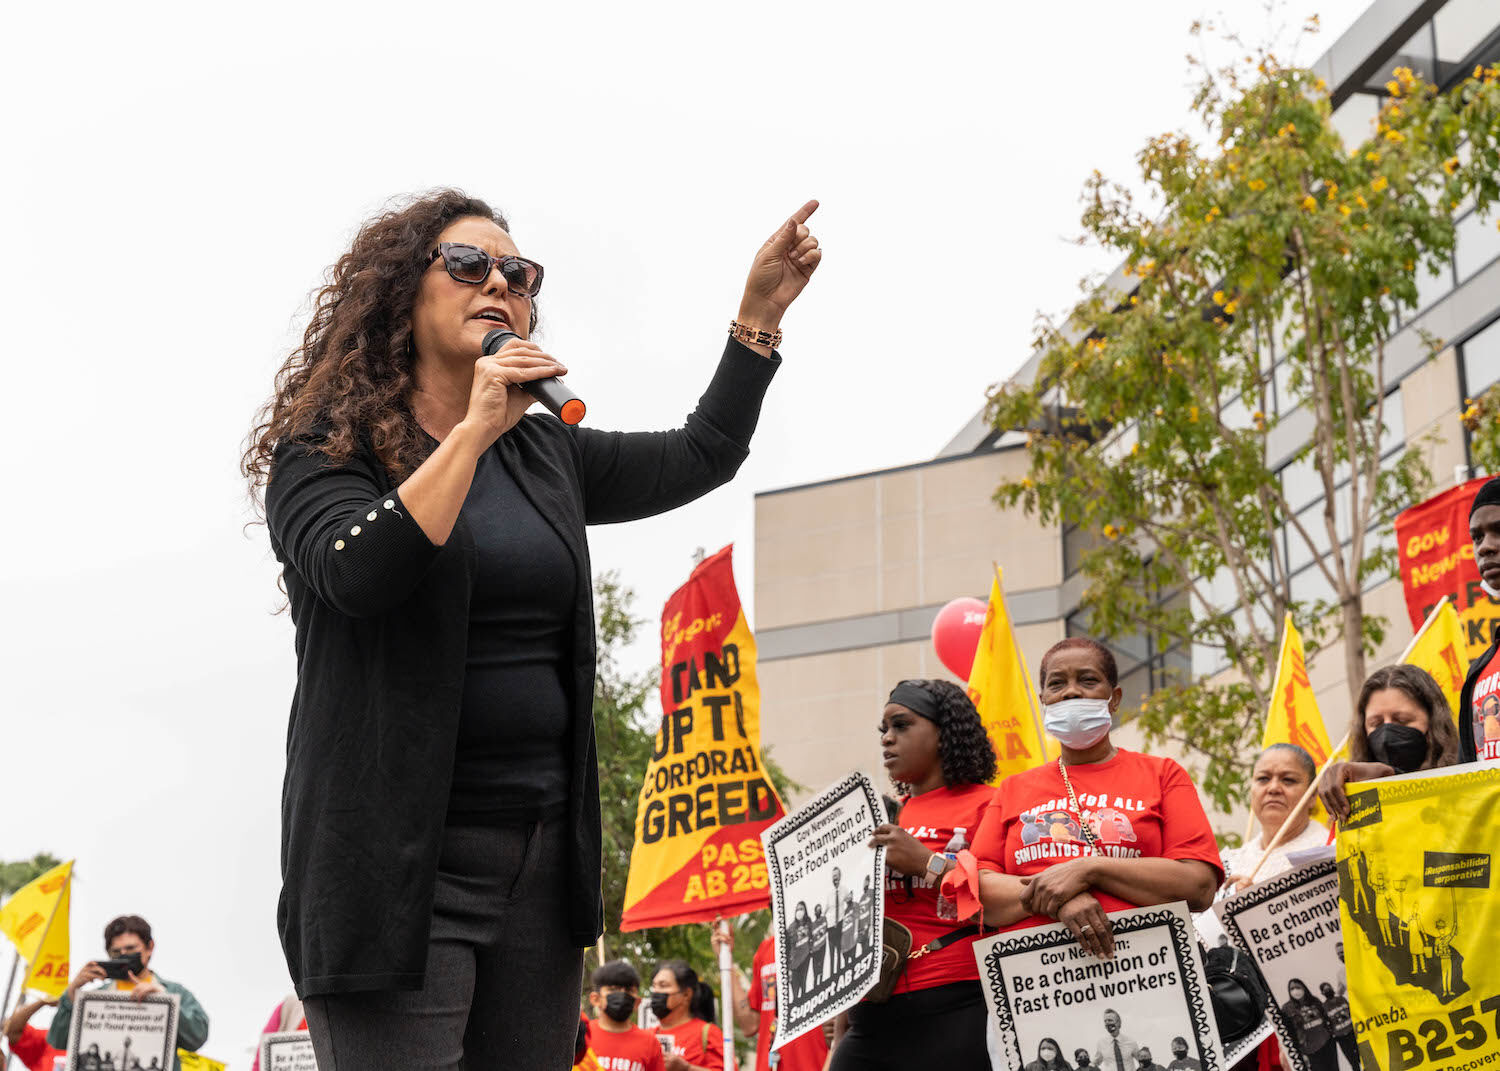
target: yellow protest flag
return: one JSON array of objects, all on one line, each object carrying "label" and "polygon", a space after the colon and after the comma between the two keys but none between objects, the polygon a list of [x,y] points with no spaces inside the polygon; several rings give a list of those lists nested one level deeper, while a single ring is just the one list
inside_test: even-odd
[{"label": "yellow protest flag", "polygon": [[1328,736],[1307,673],[1302,638],[1287,613],[1284,624],[1283,638],[1267,721],[1262,740],[1262,749],[1278,743],[1292,743],[1306,750],[1320,768],[1328,758],[1331,750]]},{"label": "yellow protest flag", "polygon": [[[1322,770],[1333,751],[1308,676],[1302,639],[1288,612],[1284,620],[1283,637],[1267,720],[1261,744],[1262,750],[1277,743],[1290,743],[1302,748],[1310,754],[1317,768]],[[1314,820],[1328,824],[1328,815],[1320,803],[1314,803],[1311,813]]]},{"label": "yellow protest flag", "polygon": [[73,861],[69,860],[50,870],[17,891],[0,910],[0,933],[9,939],[29,965],[24,987],[59,996],[68,984],[70,890]]},{"label": "yellow protest flag", "polygon": [[23,984],[24,988],[41,992],[53,997],[60,997],[70,982],[70,921],[71,881],[69,876],[37,953],[31,962]]},{"label": "yellow protest flag", "polygon": [[1451,711],[1458,717],[1460,694],[1468,668],[1467,646],[1459,616],[1452,602],[1444,598],[1431,612],[1407,648],[1402,661],[1420,668],[1432,675],[1447,698]]},{"label": "yellow protest flag", "polygon": [[226,1071],[227,1065],[197,1053],[178,1048],[177,1057],[182,1071]]},{"label": "yellow protest flag", "polygon": [[1348,785],[1350,815],[1337,832],[1341,932],[1349,1003],[1364,1071],[1430,1071],[1495,1065],[1500,1059],[1500,960],[1494,955],[1495,937],[1500,931],[1500,900],[1494,895],[1493,866],[1496,827],[1500,820],[1500,767],[1486,762]]},{"label": "yellow protest flag", "polygon": [[988,606],[968,682],[968,695],[978,711],[995,752],[997,763],[994,785],[1010,775],[1039,766],[1060,753],[1057,743],[1044,735],[1036,690],[1020,652],[1004,599],[1002,570],[996,565]]}]

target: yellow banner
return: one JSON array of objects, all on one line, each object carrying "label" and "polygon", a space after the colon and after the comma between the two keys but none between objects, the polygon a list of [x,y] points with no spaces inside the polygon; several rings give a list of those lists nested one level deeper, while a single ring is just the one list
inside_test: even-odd
[{"label": "yellow banner", "polygon": [[1469,664],[1464,631],[1452,601],[1442,600],[1426,620],[1409,647],[1405,662],[1423,669],[1433,676],[1443,692],[1455,717],[1461,717],[1459,710],[1460,695]]},{"label": "yellow banner", "polygon": [[226,1071],[227,1064],[214,1060],[200,1054],[181,1049],[177,1049],[177,1055],[182,1071]]},{"label": "yellow banner", "polygon": [[41,992],[53,997],[60,997],[71,980],[70,963],[70,915],[71,883],[70,879],[65,885],[60,899],[36,956],[31,962],[23,984],[24,988]]},{"label": "yellow banner", "polygon": [[1500,919],[1493,864],[1500,818],[1500,767],[1470,765],[1374,782],[1349,793],[1351,813],[1337,837],[1341,923],[1350,1007],[1364,1071],[1468,1071],[1500,1061],[1500,961],[1494,954]]},{"label": "yellow banner", "polygon": [[60,995],[68,984],[70,883],[73,860],[53,868],[17,891],[0,910],[0,933],[9,939],[29,966],[23,986],[52,995]]},{"label": "yellow banner", "polygon": [[634,847],[631,855],[620,930],[625,931],[726,917],[768,906],[771,895],[759,834],[784,815],[784,808],[761,764],[756,644],[735,588],[730,546],[697,565],[686,584],[668,599],[662,617],[661,720],[639,797]]},{"label": "yellow banner", "polygon": [[[1261,745],[1262,749],[1278,743],[1292,743],[1306,750],[1320,769],[1330,756],[1331,746],[1308,676],[1302,639],[1288,613],[1284,622],[1283,638],[1267,721]],[[1314,819],[1325,824],[1329,821],[1327,813],[1316,801],[1311,812]]]},{"label": "yellow banner", "polygon": [[1289,614],[1285,618],[1283,638],[1271,703],[1262,743],[1262,749],[1277,743],[1292,743],[1305,749],[1320,767],[1330,754],[1330,743],[1307,673],[1302,639]]},{"label": "yellow banner", "polygon": [[1009,775],[1039,766],[1059,754],[1058,745],[1044,735],[1040,723],[1037,693],[1020,653],[1004,599],[1002,571],[997,567],[967,689],[994,748],[997,764],[994,785]]}]

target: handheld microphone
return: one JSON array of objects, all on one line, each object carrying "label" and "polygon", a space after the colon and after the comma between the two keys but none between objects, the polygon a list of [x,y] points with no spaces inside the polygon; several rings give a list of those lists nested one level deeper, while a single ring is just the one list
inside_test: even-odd
[{"label": "handheld microphone", "polygon": [[[561,378],[550,377],[517,384],[524,390],[543,405],[567,425],[578,425],[584,417],[586,412],[585,403],[564,384]],[[486,356],[495,355],[511,338],[520,338],[515,332],[504,328],[498,328],[487,332],[482,341],[482,353]]]}]

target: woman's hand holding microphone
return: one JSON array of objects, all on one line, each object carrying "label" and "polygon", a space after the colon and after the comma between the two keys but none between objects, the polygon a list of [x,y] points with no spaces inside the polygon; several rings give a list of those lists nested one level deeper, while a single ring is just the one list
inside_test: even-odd
[{"label": "woman's hand holding microphone", "polygon": [[517,337],[510,338],[494,356],[481,356],[476,362],[467,411],[462,424],[472,426],[484,449],[517,424],[535,399],[520,386],[524,383],[566,374],[567,368],[534,342]]}]

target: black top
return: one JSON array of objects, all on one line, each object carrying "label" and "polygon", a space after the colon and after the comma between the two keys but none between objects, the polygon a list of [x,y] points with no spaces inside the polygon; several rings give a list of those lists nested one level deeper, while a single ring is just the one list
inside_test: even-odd
[{"label": "black top", "polygon": [[577,578],[566,544],[525,496],[507,470],[497,449],[482,454],[461,513],[475,542],[477,565],[470,602],[467,656],[456,757],[448,808],[450,824],[499,824],[564,813],[569,789],[570,707],[564,680],[571,663],[571,625]]},{"label": "black top", "polygon": [[[439,852],[456,754],[468,649],[469,604],[478,567],[475,541],[462,515],[444,546],[433,545],[409,514],[367,439],[347,462],[332,467],[312,436],[278,445],[265,503],[272,548],[281,564],[295,630],[298,676],[291,707],[282,809],[282,887],[277,924],[297,994],[303,998],[341,992],[420,989],[423,983]],[[764,393],[779,365],[730,340],[709,386],[683,427],[669,432],[621,433],[566,426],[549,416],[529,415],[497,440],[496,451],[521,491],[560,536],[573,560],[572,653],[566,683],[570,702],[568,936],[576,947],[592,945],[602,929],[600,805],[592,703],[596,648],[585,524],[632,520],[673,509],[730,480],[746,456]]]}]

